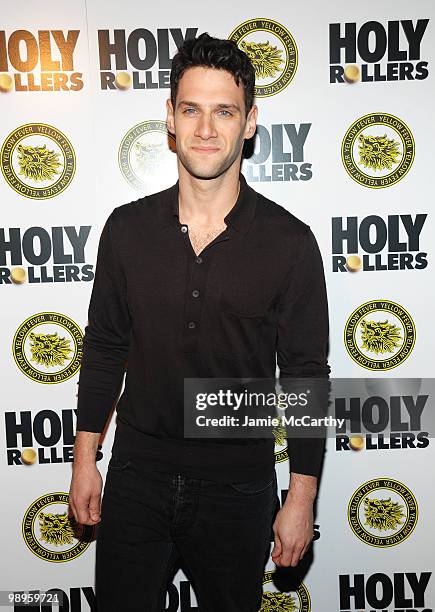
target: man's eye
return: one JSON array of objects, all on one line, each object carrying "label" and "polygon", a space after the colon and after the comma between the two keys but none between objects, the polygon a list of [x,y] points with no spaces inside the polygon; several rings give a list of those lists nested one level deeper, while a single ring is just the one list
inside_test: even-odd
[{"label": "man's eye", "polygon": [[232,116],[232,113],[230,111],[226,110],[220,110],[219,113],[222,116],[227,117]]},{"label": "man's eye", "polygon": [[182,112],[185,114],[194,114],[196,111],[196,109],[194,108],[187,108]]}]

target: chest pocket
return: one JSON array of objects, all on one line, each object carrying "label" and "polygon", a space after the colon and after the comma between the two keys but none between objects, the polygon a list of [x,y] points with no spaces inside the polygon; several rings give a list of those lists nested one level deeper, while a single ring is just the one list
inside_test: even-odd
[{"label": "chest pocket", "polygon": [[236,360],[250,358],[256,354],[262,329],[265,323],[265,316],[249,316],[228,311],[220,313],[219,324],[215,331],[214,344],[214,352],[218,355]]},{"label": "chest pocket", "polygon": [[259,342],[267,322],[269,301],[266,293],[250,279],[251,286],[245,283],[228,282],[221,292],[218,304],[218,318],[213,341],[215,354],[235,360],[249,358],[256,354]]},{"label": "chest pocket", "polygon": [[219,308],[220,312],[238,314],[244,317],[261,317],[265,315],[270,301],[269,288],[255,278],[244,279],[240,274],[232,273],[230,269],[228,273],[228,278],[220,291],[219,302]]}]

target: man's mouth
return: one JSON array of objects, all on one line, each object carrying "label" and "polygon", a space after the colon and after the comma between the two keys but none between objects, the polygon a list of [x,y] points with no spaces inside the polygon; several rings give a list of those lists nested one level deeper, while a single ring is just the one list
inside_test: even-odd
[{"label": "man's mouth", "polygon": [[192,149],[192,150],[200,153],[209,154],[219,151],[219,148],[215,147],[214,147],[194,146],[190,148]]}]

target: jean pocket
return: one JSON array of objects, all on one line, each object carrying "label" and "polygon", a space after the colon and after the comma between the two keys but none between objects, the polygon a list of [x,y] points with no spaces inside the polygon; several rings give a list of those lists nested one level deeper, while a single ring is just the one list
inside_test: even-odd
[{"label": "jean pocket", "polygon": [[108,470],[119,472],[117,471],[123,471],[131,464],[131,460],[116,455],[112,455],[109,462],[108,466]]},{"label": "jean pocket", "polygon": [[230,483],[230,486],[235,490],[246,495],[253,495],[261,493],[266,491],[270,489],[276,482],[276,473],[274,472],[273,474],[262,478],[244,482],[238,483]]}]

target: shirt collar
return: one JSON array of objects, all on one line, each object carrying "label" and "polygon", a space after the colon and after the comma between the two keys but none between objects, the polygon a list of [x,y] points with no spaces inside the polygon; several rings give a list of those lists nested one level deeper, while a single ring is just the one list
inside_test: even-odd
[{"label": "shirt collar", "polygon": [[[240,173],[240,189],[238,197],[234,205],[224,218],[225,223],[239,232],[243,234],[247,232],[255,214],[257,195],[256,191],[248,185],[244,176]],[[170,205],[171,217],[179,217],[179,207],[178,203],[179,187],[179,181],[168,190]]]}]

